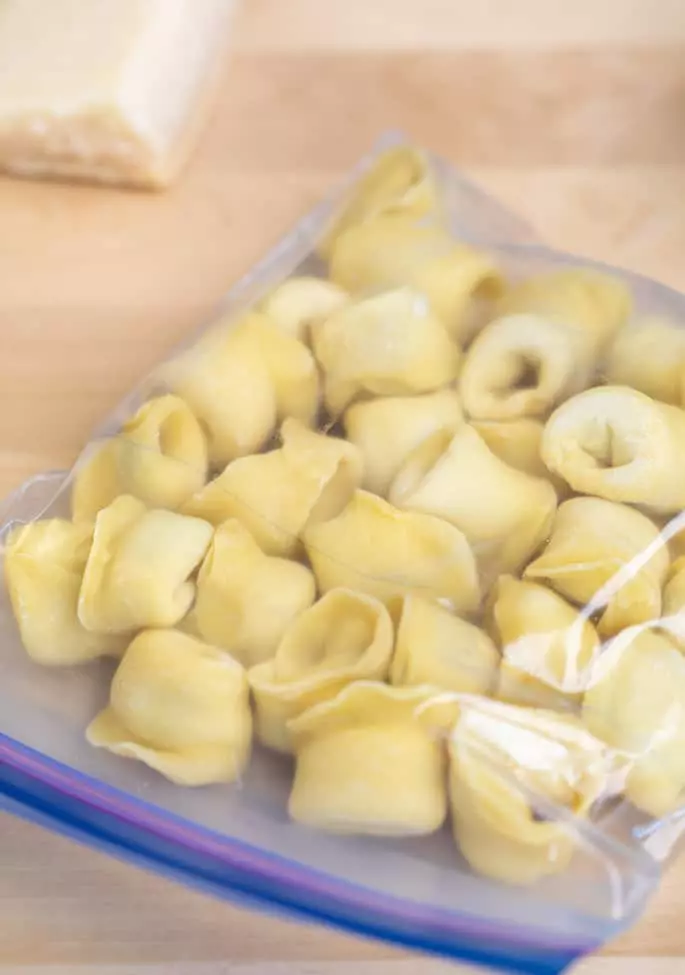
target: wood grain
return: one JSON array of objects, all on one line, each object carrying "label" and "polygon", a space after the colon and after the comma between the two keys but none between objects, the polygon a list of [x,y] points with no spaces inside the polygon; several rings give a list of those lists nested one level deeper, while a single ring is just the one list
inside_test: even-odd
[{"label": "wood grain", "polygon": [[[551,243],[639,270],[685,290],[685,4],[680,0],[493,0],[469,4],[437,0],[246,0],[237,18],[232,53],[216,115],[186,176],[172,192],[157,196],[0,180],[0,492],[8,491],[33,471],[70,464],[92,427],[160,356],[208,315],[232,281],[336,181],[383,130],[397,126],[454,161],[530,222]],[[0,822],[0,975],[345,975],[408,975],[418,970],[433,975],[455,970],[325,930],[285,924],[246,914],[4,816]],[[583,975],[672,975],[685,972],[685,928],[681,922],[685,862],[670,871],[646,918],[626,937],[580,967]]]}]

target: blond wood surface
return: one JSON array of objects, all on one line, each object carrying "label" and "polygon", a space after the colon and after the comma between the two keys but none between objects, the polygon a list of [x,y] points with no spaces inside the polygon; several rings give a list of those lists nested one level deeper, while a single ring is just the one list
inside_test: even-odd
[{"label": "blond wood surface", "polygon": [[[520,211],[548,241],[650,274],[685,289],[685,2],[675,0],[394,0],[245,0],[236,24],[232,56],[216,116],[184,181],[161,197],[0,181],[0,490],[7,491],[36,470],[69,464],[91,428],[144,371],[212,308],[230,283],[342,174],[383,128],[399,126],[466,169],[502,200]],[[291,926],[240,912],[3,816],[0,828],[0,975],[346,975],[409,975],[417,970],[435,975],[452,969],[318,929]],[[580,968],[585,975],[685,974],[684,863],[670,870],[648,916],[632,933]]]}]

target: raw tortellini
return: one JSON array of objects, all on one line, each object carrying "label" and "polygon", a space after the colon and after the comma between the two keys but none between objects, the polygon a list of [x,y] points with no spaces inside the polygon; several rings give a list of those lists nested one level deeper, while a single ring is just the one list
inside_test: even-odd
[{"label": "raw tortellini", "polygon": [[654,513],[669,514],[685,508],[685,412],[677,407],[656,401],[636,390],[622,386],[605,386],[587,390],[560,406],[546,424],[542,445],[542,457],[548,468],[566,481],[574,491],[616,501],[643,505]]},{"label": "raw tortellini", "polygon": [[464,419],[458,395],[451,388],[418,396],[380,398],[352,405],[345,413],[344,424],[348,439],[360,449],[364,462],[364,488],[380,495],[386,495],[394,478],[409,455],[430,435],[440,430],[455,431]]},{"label": "raw tortellini", "polygon": [[227,521],[217,529],[198,576],[196,601],[192,614],[192,623],[204,640],[228,651],[247,667],[272,658],[285,632],[294,619],[314,602],[316,590],[313,574],[307,567],[298,563],[265,555],[242,524],[237,521]]},{"label": "raw tortellini", "polygon": [[593,737],[577,718],[557,713],[475,700],[472,704],[465,704],[450,740],[449,786],[455,839],[467,861],[478,872],[495,879],[518,885],[531,883],[545,876],[561,872],[568,866],[578,841],[579,820],[586,816],[594,802],[616,788],[618,762],[602,742]]},{"label": "raw tortellini", "polygon": [[317,322],[327,318],[347,304],[349,297],[345,291],[331,282],[311,277],[295,277],[287,280],[273,290],[261,304],[261,310],[273,324],[286,334],[308,344],[310,327]]},{"label": "raw tortellini", "polygon": [[621,330],[618,335],[608,355],[604,371],[609,383],[630,386],[656,399],[679,406],[685,406],[685,329],[664,319],[651,318],[637,321],[634,325]]},{"label": "raw tortellini", "polygon": [[312,432],[293,419],[284,422],[281,432],[282,446],[276,450],[236,460],[184,506],[184,513],[203,518],[216,525],[232,517],[241,521],[268,555],[287,556],[295,554],[300,546],[300,537],[307,526],[337,515],[344,507],[361,481],[363,466],[360,452],[354,445],[344,440]]},{"label": "raw tortellini", "polygon": [[289,812],[293,819],[309,826],[333,832],[392,836],[421,835],[438,830],[446,817],[445,758],[442,743],[423,711],[431,696],[431,689],[417,687],[395,688],[382,683],[360,681],[343,689],[335,698],[312,708],[288,725],[296,754],[296,771],[289,802]]},{"label": "raw tortellini", "polygon": [[357,491],[349,504],[337,518],[309,527],[304,536],[306,550],[322,592],[341,586],[368,593],[386,602],[395,597],[414,592],[445,601],[458,612],[473,612],[480,603],[480,586],[474,556],[463,534],[444,520],[427,515],[402,511],[369,492]]},{"label": "raw tortellini", "polygon": [[196,588],[190,578],[205,556],[213,534],[212,527],[204,521],[163,510],[149,508],[133,497],[122,495],[97,515],[93,532],[93,540],[84,572],[78,603],[78,617],[86,629],[102,633],[125,633],[144,627],[172,627],[183,618],[193,604]]},{"label": "raw tortellini", "polygon": [[593,733],[624,753],[632,761],[625,792],[636,806],[655,817],[663,816],[681,805],[685,794],[685,657],[664,636],[652,630],[636,627],[617,636],[597,664],[595,680],[585,696],[583,707],[583,719]]},{"label": "raw tortellini", "polygon": [[558,509],[548,545],[539,557],[528,565],[524,575],[529,579],[544,581],[562,595],[584,608],[587,618],[602,611],[599,629],[602,634],[611,635],[628,626],[658,617],[661,611],[661,593],[669,563],[668,549],[661,539],[658,528],[644,515],[627,506],[595,498],[573,498],[563,503]]},{"label": "raw tortellini", "polygon": [[388,611],[380,602],[372,597],[344,589],[334,589],[296,619],[286,631],[273,659],[251,669],[249,676],[255,702],[256,732],[263,744],[280,751],[289,751],[291,746],[287,723],[313,705],[328,700],[344,687],[356,680],[383,680],[388,673],[393,647],[393,627]]},{"label": "raw tortellini", "polygon": [[556,507],[556,493],[548,481],[528,475],[507,465],[496,456],[472,427],[463,424],[453,436],[443,431],[428,439],[410,456],[393,483],[390,492],[390,500],[399,507],[436,516],[453,524],[463,532],[471,545],[488,578],[503,572],[515,572],[526,562],[547,536]]},{"label": "raw tortellini", "polygon": [[207,476],[208,462],[206,438],[198,421],[182,399],[167,394],[143,404],[133,418],[124,423],[120,434],[98,448],[77,471],[72,492],[72,510],[75,521],[92,521],[100,510],[110,504],[119,494],[130,494],[152,507],[178,509],[189,497],[203,486]]},{"label": "raw tortellini", "polygon": [[112,681],[109,706],[94,719],[87,731],[88,742],[121,756],[138,760],[180,785],[196,786],[237,780],[245,767],[250,754],[252,723],[246,674],[240,664],[223,651],[175,630],[150,630],[138,635],[127,650]]},{"label": "raw tortellini", "polygon": [[437,602],[418,595],[409,595],[393,604],[391,610],[396,619],[395,651],[390,672],[390,682],[395,685],[431,685],[444,690],[469,693],[488,694],[492,689],[500,658],[495,645],[488,635],[476,626],[458,617]]},{"label": "raw tortellini", "polygon": [[600,646],[593,624],[556,593],[540,585],[504,576],[499,579],[494,591],[490,610],[491,630],[503,652],[496,694],[500,699],[524,705],[564,710],[579,702],[588,680],[588,670]]},{"label": "raw tortellini", "polygon": [[317,359],[325,374],[325,398],[329,413],[335,417],[357,398],[370,395],[393,396],[434,391],[449,384],[456,377],[461,351],[450,339],[442,324],[433,314],[421,294],[409,288],[400,288],[350,304],[314,328],[314,349]]},{"label": "raw tortellini", "polygon": [[66,665],[82,663],[101,656],[119,656],[126,647],[120,637],[111,634],[91,632],[82,625],[77,612],[80,589],[92,542],[92,525],[74,524],[61,519],[48,519],[15,528],[6,539],[4,563],[5,580],[23,645],[30,657],[42,665]]}]

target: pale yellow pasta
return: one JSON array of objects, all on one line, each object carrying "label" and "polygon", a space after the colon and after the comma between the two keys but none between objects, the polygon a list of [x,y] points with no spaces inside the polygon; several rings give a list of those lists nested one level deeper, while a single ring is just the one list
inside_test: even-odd
[{"label": "pale yellow pasta", "polygon": [[212,526],[202,520],[159,509],[147,509],[143,503],[130,496],[122,495],[99,513],[95,521],[92,544],[85,569],[78,604],[78,616],[85,629],[106,633],[123,633],[146,627],[169,627],[179,622],[189,609],[195,597],[195,585],[189,578],[205,556],[213,534]]},{"label": "pale yellow pasta", "polygon": [[674,560],[670,569],[666,584],[663,591],[663,599],[662,614],[668,623],[670,636],[679,645],[681,649],[685,650],[685,556],[680,556]]},{"label": "pale yellow pasta", "polygon": [[248,667],[272,658],[286,630],[296,617],[315,602],[316,588],[313,575],[309,569],[298,563],[265,555],[240,521],[226,521],[216,531],[198,576],[196,601],[192,613],[192,622],[198,632],[207,642],[227,650],[242,663]]},{"label": "pale yellow pasta", "polygon": [[329,257],[334,243],[346,229],[382,214],[400,214],[415,221],[438,210],[438,195],[425,155],[416,149],[406,146],[400,146],[384,152],[354,185],[342,210],[337,216],[318,249],[322,256]]},{"label": "pale yellow pasta", "polygon": [[594,364],[593,348],[581,332],[563,323],[530,314],[515,314],[496,319],[485,326],[475,338],[465,357],[459,381],[459,388],[465,410],[471,418],[483,420],[510,420],[526,417],[545,416],[558,403],[588,383]]},{"label": "pale yellow pasta", "polygon": [[449,784],[455,840],[472,868],[487,877],[517,885],[525,885],[566,870],[578,841],[574,827],[564,819],[549,819],[554,809],[564,808],[582,821],[596,799],[616,789],[617,760],[606,746],[589,733],[578,718],[553,712],[485,701],[464,707],[450,741],[450,765]]},{"label": "pale yellow pasta", "polygon": [[310,827],[338,833],[401,836],[423,835],[439,829],[448,813],[444,775],[445,760],[441,741],[420,715],[432,693],[430,688],[394,688],[382,683],[360,681],[342,690],[334,699],[311,708],[289,726],[296,754],[296,771],[289,802],[289,813],[293,819]]},{"label": "pale yellow pasta", "polygon": [[568,484],[551,474],[541,458],[541,445],[544,425],[541,420],[525,417],[519,419],[504,421],[474,421],[470,424],[482,438],[493,453],[508,465],[536,477],[548,478],[552,483],[559,498],[568,493]]},{"label": "pale yellow pasta", "polygon": [[437,602],[415,594],[406,596],[391,607],[391,611],[396,620],[396,632],[395,649],[390,674],[391,683],[398,686],[409,685],[429,685],[449,691],[483,694],[490,693],[501,658],[491,638],[480,628],[455,615]]},{"label": "pale yellow pasta", "polygon": [[450,522],[462,531],[471,545],[487,578],[503,572],[515,572],[524,564],[547,536],[556,508],[556,495],[549,481],[531,476],[506,464],[495,455],[472,427],[464,423],[453,435],[441,432],[431,437],[410,456],[391,486],[390,500],[399,507],[436,516]]},{"label": "pale yellow pasta", "polygon": [[569,268],[540,274],[519,282],[506,293],[500,303],[499,310],[502,315],[525,313],[566,324],[578,330],[596,351],[602,351],[628,319],[632,309],[632,297],[628,288],[620,279],[587,268]]},{"label": "pale yellow pasta", "polygon": [[308,344],[310,327],[315,323],[326,318],[346,305],[350,299],[346,291],[329,281],[311,277],[294,277],[288,279],[273,290],[261,303],[261,310],[283,333]]},{"label": "pale yellow pasta", "polygon": [[77,614],[78,598],[92,540],[92,526],[72,523],[61,519],[48,519],[15,528],[8,536],[5,547],[4,568],[7,589],[23,645],[30,657],[38,663],[51,666],[80,664],[101,656],[119,656],[125,648],[125,642],[119,637],[108,634],[90,632],[82,626]]},{"label": "pale yellow pasta", "polygon": [[597,665],[597,678],[586,694],[583,705],[583,719],[593,733],[627,755],[632,763],[625,790],[627,796],[637,807],[655,817],[660,817],[681,806],[685,792],[685,658],[665,636],[648,629],[636,627],[617,636]]},{"label": "pale yellow pasta", "polygon": [[252,722],[246,673],[239,663],[219,649],[174,630],[149,630],[138,635],[127,650],[112,681],[109,706],[92,721],[86,732],[89,743],[120,756],[139,760],[179,785],[196,786],[237,780],[248,763],[251,746]]},{"label": "pale yellow pasta", "polygon": [[172,390],[185,400],[203,425],[207,435],[210,461],[215,466],[221,466],[238,457],[244,456],[261,448],[275,429],[277,421],[276,391],[266,362],[250,328],[251,315],[232,326],[222,321],[201,338],[196,344],[166,365],[159,371],[159,378],[170,386]]},{"label": "pale yellow pasta", "polygon": [[400,288],[350,304],[314,328],[314,351],[325,376],[325,397],[328,410],[335,417],[356,398],[369,395],[396,396],[433,391],[447,385],[456,377],[461,351],[450,339],[444,327],[431,311],[425,299],[417,292],[409,288]]},{"label": "pale yellow pasta", "polygon": [[285,421],[281,429],[282,446],[276,450],[236,460],[183,507],[184,513],[202,518],[217,526],[229,518],[239,519],[267,554],[283,556],[296,554],[300,547],[300,536],[307,526],[319,520],[333,517],[340,512],[362,480],[363,466],[360,452],[354,445],[344,440],[313,432],[294,419]]},{"label": "pale yellow pasta", "polygon": [[275,750],[290,751],[291,743],[287,723],[312,705],[328,700],[349,683],[362,679],[381,680],[387,676],[393,648],[393,626],[388,612],[382,603],[370,596],[344,589],[336,589],[329,592],[291,623],[278,647],[274,658],[250,669],[249,676],[255,704],[256,734],[262,743]]},{"label": "pale yellow pasta", "polygon": [[474,556],[463,534],[451,524],[432,516],[402,511],[369,492],[357,491],[351,501],[338,517],[327,522],[311,526],[304,534],[305,546],[321,592],[341,586],[369,593],[386,602],[394,597],[414,592],[445,600],[458,612],[471,612],[477,608],[480,600],[480,588]]},{"label": "pale yellow pasta", "polygon": [[527,579],[545,582],[562,595],[584,608],[584,614],[589,617],[602,612],[599,628],[600,634],[611,635],[628,626],[658,617],[661,611],[661,592],[669,564],[668,548],[661,541],[658,528],[649,518],[628,506],[595,498],[573,498],[560,505],[553,524],[549,542],[543,553],[525,569]]},{"label": "pale yellow pasta", "polygon": [[108,505],[120,494],[131,494],[152,507],[178,509],[189,497],[203,486],[207,478],[208,458],[206,438],[198,421],[184,401],[177,396],[167,395],[155,398],[142,405],[135,415],[124,424],[121,433],[103,445],[77,470],[72,491],[72,512],[75,521],[92,521],[100,510]]},{"label": "pale yellow pasta", "polygon": [[453,336],[460,341],[468,338],[482,305],[492,304],[504,291],[503,278],[488,255],[464,244],[456,243],[445,229],[437,224],[419,224],[403,215],[385,215],[350,228],[336,240],[332,251],[330,269],[331,279],[349,291],[356,294],[405,285],[410,286],[428,301],[433,312]]},{"label": "pale yellow pasta", "polygon": [[565,711],[580,701],[589,679],[589,668],[599,648],[599,640],[594,626],[558,594],[544,586],[502,575],[495,588],[489,609],[490,629],[502,652],[502,660],[497,686],[496,697],[512,703]]},{"label": "pale yellow pasta", "polygon": [[608,355],[604,370],[608,382],[612,384],[630,386],[656,399],[676,405],[684,405],[683,382],[685,375],[685,329],[665,319],[649,318],[639,320],[619,333]]},{"label": "pale yellow pasta", "polygon": [[445,389],[432,393],[410,397],[386,397],[359,403],[349,407],[344,416],[344,425],[348,439],[360,449],[364,460],[364,487],[377,494],[386,495],[392,481],[411,452],[429,436],[439,430],[453,431],[463,422],[463,415],[458,395],[452,389]]},{"label": "pale yellow pasta", "polygon": [[606,386],[587,390],[560,406],[547,422],[542,441],[542,457],[548,468],[561,477],[578,493],[595,495],[609,500],[642,505],[656,514],[669,514],[685,508],[685,410],[654,400],[639,391],[622,386]]}]

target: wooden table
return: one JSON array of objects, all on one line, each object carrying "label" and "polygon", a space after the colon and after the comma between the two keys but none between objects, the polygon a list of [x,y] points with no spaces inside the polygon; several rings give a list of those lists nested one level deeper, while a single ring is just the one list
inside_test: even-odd
[{"label": "wooden table", "polygon": [[[247,0],[236,25],[233,55],[217,115],[187,176],[171,194],[152,196],[0,181],[0,489],[7,491],[38,469],[68,465],[91,428],[142,373],[212,307],[232,281],[340,176],[385,127],[399,127],[452,159],[531,221],[541,235],[580,253],[615,261],[685,289],[685,4],[680,0],[524,0]],[[319,929],[300,928],[247,915],[5,817],[0,828],[0,975],[344,975],[406,975],[453,970]],[[582,968],[585,975],[670,975],[685,971],[685,867],[671,870],[647,918],[628,936]]]}]

